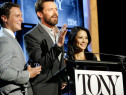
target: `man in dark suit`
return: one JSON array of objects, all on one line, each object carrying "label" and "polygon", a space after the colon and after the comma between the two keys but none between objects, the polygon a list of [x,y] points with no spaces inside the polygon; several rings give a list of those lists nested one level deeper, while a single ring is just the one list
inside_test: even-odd
[{"label": "man in dark suit", "polygon": [[[55,25],[58,23],[58,15],[57,8],[54,2],[54,0],[38,0],[35,5],[35,9],[38,17],[40,21],[38,25],[27,33],[24,37],[24,38],[26,45],[26,49],[29,55],[29,59],[30,59],[34,62],[35,62],[39,63],[42,67],[42,70],[39,76],[32,80],[31,81],[33,87],[33,91],[34,95],[58,95],[58,83],[47,83],[46,81],[54,76],[55,73],[59,71],[63,68],[65,67],[63,55],[64,49],[63,47],[66,33],[67,33],[66,24],[63,29],[62,34]],[[64,88],[63,86],[62,88]]]},{"label": "man in dark suit", "polygon": [[25,69],[25,65],[26,63],[24,55],[22,50],[19,44],[15,38],[15,37],[14,33],[19,30],[21,30],[21,24],[23,20],[21,16],[22,16],[19,5],[10,2],[6,2],[6,3],[1,4],[0,9],[0,22],[1,26],[0,35],[0,95],[31,95],[33,94],[31,89],[26,89],[29,88],[30,86],[28,87],[29,79],[34,77],[39,74],[41,70],[41,65],[40,67],[32,68],[31,68],[29,64],[27,70],[23,70]]}]

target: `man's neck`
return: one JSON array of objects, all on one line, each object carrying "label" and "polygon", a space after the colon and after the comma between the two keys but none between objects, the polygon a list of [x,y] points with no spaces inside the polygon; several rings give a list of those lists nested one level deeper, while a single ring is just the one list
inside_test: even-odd
[{"label": "man's neck", "polygon": [[52,29],[55,27],[53,26],[41,21],[42,24]]},{"label": "man's neck", "polygon": [[13,32],[14,33],[17,31],[13,31],[9,26],[5,25],[2,27],[5,28]]}]

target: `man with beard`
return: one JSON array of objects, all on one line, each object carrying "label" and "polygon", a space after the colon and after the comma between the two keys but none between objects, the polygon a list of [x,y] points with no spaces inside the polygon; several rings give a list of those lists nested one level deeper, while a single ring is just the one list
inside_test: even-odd
[{"label": "man with beard", "polygon": [[[33,91],[34,95],[58,95],[58,83],[47,83],[46,81],[53,77],[55,73],[59,71],[63,68],[65,67],[63,56],[63,51],[64,51],[63,47],[66,33],[67,33],[66,27],[68,26],[64,25],[64,28],[62,32],[61,33],[55,25],[58,23],[58,15],[57,8],[54,2],[54,0],[38,0],[35,4],[35,10],[38,17],[40,21],[38,25],[27,33],[24,37],[27,53],[28,51],[29,58],[33,63],[35,62],[42,66],[42,70],[40,75],[35,78],[31,80],[32,88],[33,86]],[[65,85],[64,85],[60,88],[63,89]]]}]

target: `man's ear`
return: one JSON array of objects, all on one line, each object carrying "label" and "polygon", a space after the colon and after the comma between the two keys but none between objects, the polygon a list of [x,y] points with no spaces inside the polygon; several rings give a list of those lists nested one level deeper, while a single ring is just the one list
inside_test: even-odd
[{"label": "man's ear", "polygon": [[4,15],[2,15],[1,18],[4,23],[7,22],[7,17]]},{"label": "man's ear", "polygon": [[39,18],[43,18],[43,16],[42,12],[38,11],[37,14],[37,15]]}]

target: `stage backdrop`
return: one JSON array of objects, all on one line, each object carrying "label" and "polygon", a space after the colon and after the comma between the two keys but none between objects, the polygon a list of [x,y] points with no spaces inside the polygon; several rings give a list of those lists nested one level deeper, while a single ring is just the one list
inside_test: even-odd
[{"label": "stage backdrop", "polygon": [[[70,29],[74,27],[75,26],[82,26],[88,29],[89,29],[92,39],[91,45],[88,47],[89,51],[96,53],[99,53],[99,42],[98,27],[97,6],[97,0],[65,0],[55,0],[56,5],[57,4],[59,16],[59,20],[57,25],[60,29],[65,22],[68,26],[69,30],[65,39],[65,49],[67,52],[67,42],[69,34]],[[28,25],[29,24],[34,24],[34,25],[38,24],[39,21],[36,15],[35,10],[35,4],[36,0],[17,0],[17,2],[20,6],[21,5],[22,16],[24,20],[23,23],[27,25],[23,26],[23,28],[27,28],[23,30],[22,29],[23,33],[25,33],[28,31],[23,31],[27,29],[28,27],[30,31],[30,28],[34,28],[33,27]],[[20,42],[19,42],[22,46],[24,53],[26,56],[26,51],[23,45],[23,41],[22,43],[20,39]],[[22,34],[22,35],[23,36],[25,34]]]},{"label": "stage backdrop", "polygon": [[[58,12],[58,16],[59,14],[58,18],[59,17],[57,26],[59,27],[63,27],[62,26],[65,22],[68,26],[68,28],[71,28],[75,26],[82,26],[84,25],[83,20],[83,4],[82,2],[84,1],[80,0],[55,0],[56,6],[57,4]],[[23,15],[22,15],[24,20],[23,23],[38,24],[39,21],[36,15],[35,10],[35,2],[38,0],[17,0],[17,2],[20,6],[21,4],[21,10]]]}]

